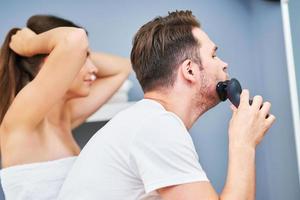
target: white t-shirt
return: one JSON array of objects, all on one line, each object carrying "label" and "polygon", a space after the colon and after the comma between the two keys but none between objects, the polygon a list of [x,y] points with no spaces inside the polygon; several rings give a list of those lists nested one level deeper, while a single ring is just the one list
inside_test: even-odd
[{"label": "white t-shirt", "polygon": [[84,199],[91,200],[97,199],[106,200],[157,200],[161,199],[155,190],[168,186],[199,181],[208,181],[205,173],[200,166],[196,152],[191,138],[182,121],[173,113],[166,111],[162,105],[155,101],[151,100],[143,99],[131,107],[119,113],[94,135],[83,149],[72,168],[60,192],[59,199],[64,200],[80,200]]}]

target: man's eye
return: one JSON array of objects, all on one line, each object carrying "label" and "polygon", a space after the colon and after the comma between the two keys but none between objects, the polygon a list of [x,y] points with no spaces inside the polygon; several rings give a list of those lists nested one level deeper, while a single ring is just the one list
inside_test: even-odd
[{"label": "man's eye", "polygon": [[212,59],[213,58],[217,57],[217,55],[212,55]]}]

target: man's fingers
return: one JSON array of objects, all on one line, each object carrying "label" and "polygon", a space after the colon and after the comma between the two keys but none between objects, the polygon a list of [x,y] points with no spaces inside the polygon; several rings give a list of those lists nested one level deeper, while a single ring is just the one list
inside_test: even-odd
[{"label": "man's fingers", "polygon": [[257,95],[253,98],[252,105],[251,105],[254,109],[259,110],[261,108],[263,101],[263,100],[262,96]]},{"label": "man's fingers", "polygon": [[233,112],[234,112],[238,109],[232,104],[230,106],[230,107]]},{"label": "man's fingers", "polygon": [[237,108],[232,104],[231,103],[230,107],[232,111],[233,116],[235,116],[237,111]]},{"label": "man's fingers", "polygon": [[274,122],[275,122],[276,118],[274,115],[270,114],[269,115],[267,119],[266,117],[266,122],[269,128]]},{"label": "man's fingers", "polygon": [[261,113],[264,117],[268,116],[269,113],[271,108],[271,103],[269,102],[264,102],[260,111]]},{"label": "man's fingers", "polygon": [[240,97],[240,106],[244,107],[245,106],[249,106],[249,90],[245,89],[243,89],[241,94]]}]

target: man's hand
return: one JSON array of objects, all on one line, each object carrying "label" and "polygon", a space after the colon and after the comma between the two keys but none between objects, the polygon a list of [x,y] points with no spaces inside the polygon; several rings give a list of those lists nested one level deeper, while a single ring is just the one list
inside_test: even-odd
[{"label": "man's hand", "polygon": [[233,106],[232,105],[233,115],[230,122],[229,129],[229,141],[231,145],[238,146],[251,147],[255,148],[257,144],[259,144],[267,131],[271,126],[275,120],[274,115],[268,114],[272,105],[268,102],[263,102],[262,96],[254,96],[252,105],[249,105],[249,90],[243,90],[241,96],[241,100],[238,109]]},{"label": "man's hand", "polygon": [[28,28],[24,28],[18,31],[11,37],[11,41],[9,45],[12,50],[16,53],[22,56],[29,57],[33,56],[33,53],[28,50],[31,48],[28,48],[32,40],[36,35],[33,31]]}]

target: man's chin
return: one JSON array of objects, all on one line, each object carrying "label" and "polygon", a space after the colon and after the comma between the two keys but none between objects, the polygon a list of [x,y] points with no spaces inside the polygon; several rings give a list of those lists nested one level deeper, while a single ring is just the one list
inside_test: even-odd
[{"label": "man's chin", "polygon": [[211,105],[210,109],[218,105],[221,101],[219,98],[218,99],[214,101]]},{"label": "man's chin", "polygon": [[216,106],[217,105],[221,102],[221,100],[218,95],[216,91],[215,92],[212,98],[211,104],[211,108]]},{"label": "man's chin", "polygon": [[209,101],[208,103],[207,101],[207,109],[205,110],[208,110],[218,105],[221,101],[216,93],[212,96],[211,97]]}]

